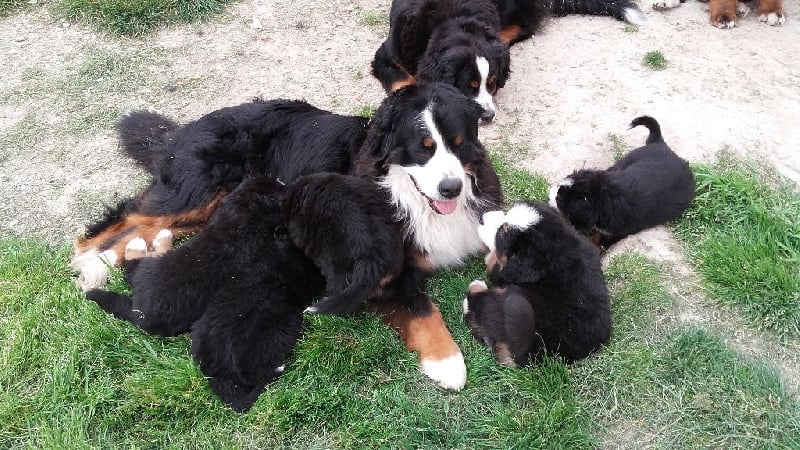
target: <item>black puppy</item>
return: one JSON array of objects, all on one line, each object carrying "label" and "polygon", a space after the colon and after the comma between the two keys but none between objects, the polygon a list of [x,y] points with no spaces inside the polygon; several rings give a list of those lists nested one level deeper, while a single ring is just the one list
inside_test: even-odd
[{"label": "black puppy", "polygon": [[523,366],[532,361],[539,361],[544,354],[560,356],[568,363],[584,358],[609,339],[611,328],[609,295],[602,272],[598,251],[566,222],[556,210],[544,204],[522,202],[515,204],[505,215],[501,210],[484,214],[484,222],[480,229],[481,238],[490,250],[486,259],[493,287],[488,289],[484,281],[476,280],[470,284],[463,306],[466,321],[476,338],[490,347],[499,363],[509,366]]},{"label": "black puppy", "polygon": [[400,274],[404,265],[404,234],[387,190],[369,179],[331,173],[303,176],[288,185],[282,208],[292,241],[320,268],[327,282],[328,297],[307,308],[308,312],[324,314],[347,314],[353,312],[367,299],[380,295],[384,286]]},{"label": "black puppy", "polygon": [[687,162],[674,153],[662,138],[660,127],[656,120],[648,116],[641,116],[632,121],[631,128],[640,125],[646,126],[650,132],[645,146],[632,151],[606,170],[577,170],[550,189],[550,205],[558,208],[577,229],[587,235],[592,235],[593,242],[604,249],[630,235],[667,222],[680,216],[690,205],[695,193],[695,184],[693,174]]},{"label": "black puppy", "polygon": [[185,244],[171,251],[172,234],[164,229],[153,242],[154,254],[147,254],[147,244],[141,237],[128,242],[123,268],[133,290],[133,298],[109,291],[90,290],[85,295],[106,311],[121,319],[129,321],[148,333],[164,336],[172,336],[191,330],[192,353],[211,386],[224,402],[237,411],[248,410],[267,384],[281,373],[283,364],[302,332],[302,312],[323,289],[323,280],[318,270],[291,241],[279,207],[285,188],[269,176],[249,177],[228,196],[223,199],[205,229]]}]

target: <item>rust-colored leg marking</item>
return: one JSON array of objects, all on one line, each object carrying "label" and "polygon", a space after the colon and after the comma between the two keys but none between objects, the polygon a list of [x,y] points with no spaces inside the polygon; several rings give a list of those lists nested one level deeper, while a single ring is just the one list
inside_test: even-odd
[{"label": "rust-colored leg marking", "polygon": [[389,303],[377,303],[376,308],[381,315],[382,319],[398,332],[407,349],[418,352],[421,370],[441,386],[448,389],[459,390],[463,387],[466,380],[466,370],[460,350],[447,328],[439,310],[434,304],[430,304],[431,312],[425,315],[412,315],[408,309],[398,305]]},{"label": "rust-colored leg marking", "polygon": [[502,28],[499,34],[501,40],[507,45],[515,41],[519,37],[522,32],[522,28],[517,25],[510,25]]},{"label": "rust-colored leg marking", "polygon": [[709,0],[709,23],[713,26],[722,29],[735,27],[738,23],[737,10],[737,0]]}]

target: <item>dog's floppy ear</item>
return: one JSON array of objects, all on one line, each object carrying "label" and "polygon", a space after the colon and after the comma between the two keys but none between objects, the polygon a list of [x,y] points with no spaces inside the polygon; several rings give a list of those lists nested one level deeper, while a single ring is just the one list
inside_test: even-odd
[{"label": "dog's floppy ear", "polygon": [[413,85],[409,85],[398,90],[389,95],[382,103],[371,120],[369,130],[356,158],[354,171],[356,176],[377,176],[384,173],[385,162],[391,149],[399,104],[410,91],[415,91],[419,88]]},{"label": "dog's floppy ear", "polygon": [[420,2],[407,2],[406,7],[392,12],[393,20],[390,27],[391,38],[397,44],[399,62],[409,73],[413,74],[417,72],[419,60],[425,52],[432,33],[435,28],[442,20],[440,8],[437,4],[438,0],[429,0]]}]

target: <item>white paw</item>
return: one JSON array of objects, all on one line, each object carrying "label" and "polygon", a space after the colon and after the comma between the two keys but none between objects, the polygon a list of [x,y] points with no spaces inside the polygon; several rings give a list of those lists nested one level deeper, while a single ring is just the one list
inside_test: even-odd
[{"label": "white paw", "polygon": [[471,290],[474,288],[480,288],[480,290],[484,290],[488,289],[487,285],[484,280],[477,279],[472,281],[469,285],[469,289]]},{"label": "white paw", "polygon": [[463,315],[465,315],[469,314],[469,308],[468,299],[465,297],[462,302],[462,307]]},{"label": "white paw", "polygon": [[276,366],[275,371],[277,373],[283,373],[285,369],[285,365],[282,365],[277,367]]},{"label": "white paw", "polygon": [[147,251],[147,246],[146,242],[142,237],[137,237],[128,242],[126,246],[126,250],[139,251]]},{"label": "white paw", "polygon": [[75,256],[70,264],[71,268],[79,273],[76,282],[77,286],[84,292],[93,289],[103,288],[107,283],[110,273],[110,266],[116,265],[117,259],[116,251],[111,250],[107,250],[102,253],[98,253],[96,249],[93,248]]},{"label": "white paw", "polygon": [[761,14],[759,17],[759,21],[764,22],[771,26],[779,26],[785,23],[785,16],[780,14],[774,13],[770,13],[768,14]]},{"label": "white paw", "polygon": [[460,391],[466,383],[466,368],[461,351],[447,358],[440,360],[421,360],[421,371],[444,389]]},{"label": "white paw", "polygon": [[171,249],[172,247],[174,237],[172,232],[168,229],[161,229],[155,237],[153,241],[153,247],[155,252],[160,254],[165,253]]},{"label": "white paw", "polygon": [[680,5],[680,0],[654,0],[651,7],[655,10],[660,10],[671,9],[676,7]]}]

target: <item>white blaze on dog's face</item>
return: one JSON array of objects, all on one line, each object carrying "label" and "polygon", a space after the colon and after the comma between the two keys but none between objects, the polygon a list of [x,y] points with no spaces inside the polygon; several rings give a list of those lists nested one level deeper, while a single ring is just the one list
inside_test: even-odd
[{"label": "white blaze on dog's face", "polygon": [[487,120],[491,120],[495,116],[496,110],[493,100],[493,97],[487,88],[490,69],[490,65],[487,59],[481,56],[476,56],[476,64],[480,77],[480,83],[477,96],[473,99],[485,110],[481,117]]},{"label": "white blaze on dog's face", "polygon": [[558,183],[550,187],[549,192],[549,205],[554,208],[558,209],[557,200],[558,194],[561,187],[571,187],[574,182],[571,177],[566,177]]},{"label": "white blaze on dog's face", "polygon": [[[387,174],[378,182],[390,192],[392,203],[397,207],[398,219],[407,221],[406,233],[413,237],[415,247],[422,253],[433,268],[446,267],[462,263],[467,256],[483,251],[484,247],[477,233],[479,218],[472,207],[481,201],[476,198],[471,177],[465,167],[478,156],[480,148],[477,142],[477,116],[472,123],[470,116],[459,109],[464,107],[465,99],[458,93],[458,101],[449,106],[446,102],[451,92],[443,91],[447,95],[441,104],[430,102],[411,117],[416,126],[413,134],[407,133],[394,145],[387,164]],[[470,112],[475,110],[470,104]]]},{"label": "white blaze on dog's face", "polygon": [[445,215],[452,214],[457,208],[463,196],[464,188],[469,182],[461,162],[448,146],[435,123],[430,105],[421,113],[419,118],[420,124],[429,136],[425,142],[426,146],[432,153],[431,158],[422,165],[415,165],[403,167],[412,179],[419,193],[423,195],[435,212]]}]

